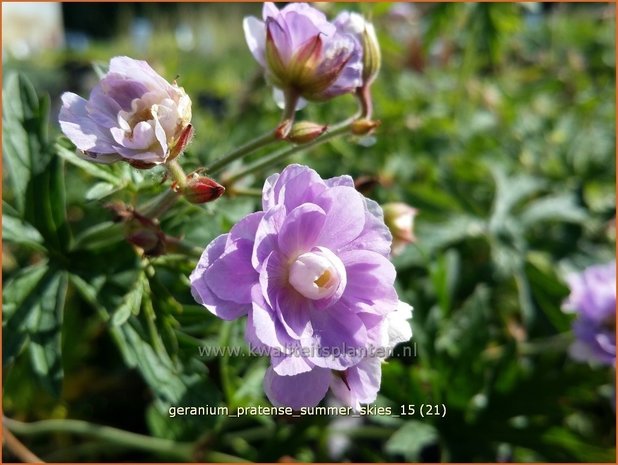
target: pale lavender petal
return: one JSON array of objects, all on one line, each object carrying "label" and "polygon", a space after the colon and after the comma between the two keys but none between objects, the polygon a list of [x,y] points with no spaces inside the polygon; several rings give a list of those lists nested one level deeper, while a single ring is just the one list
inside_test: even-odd
[{"label": "pale lavender petal", "polygon": [[[365,359],[355,366],[346,370],[343,375],[335,374],[332,379],[330,386],[331,389],[340,402],[347,406],[351,407],[358,411],[360,408],[360,404],[371,404],[376,400],[381,382],[381,362],[380,358],[370,357]],[[345,383],[342,377],[345,376]]]},{"label": "pale lavender petal", "polygon": [[59,114],[59,121],[62,130],[75,145],[79,150],[100,153],[114,153],[115,151],[112,146],[114,142],[109,132],[106,132],[98,125],[91,118],[86,107],[87,101],[73,93],[67,92],[62,95],[63,105]]},{"label": "pale lavender petal", "polygon": [[293,376],[279,376],[271,366],[266,373],[264,383],[264,389],[267,396],[273,405],[278,406],[287,406],[299,411],[303,407],[314,407],[323,399],[327,392],[332,375],[329,370],[316,367],[310,371]]},{"label": "pale lavender petal", "polygon": [[276,374],[283,376],[291,376],[296,375],[310,371],[316,366],[308,361],[305,357],[296,354],[284,355],[276,354],[278,355],[271,355],[271,359],[272,367]]},{"label": "pale lavender petal", "polygon": [[243,23],[243,28],[246,41],[250,51],[256,60],[260,65],[265,66],[265,53],[266,31],[265,23],[252,16],[244,18]]}]

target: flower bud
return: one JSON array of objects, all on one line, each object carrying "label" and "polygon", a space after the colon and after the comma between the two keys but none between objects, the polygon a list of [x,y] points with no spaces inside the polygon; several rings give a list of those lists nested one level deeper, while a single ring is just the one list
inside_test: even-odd
[{"label": "flower bud", "polygon": [[393,236],[392,251],[392,255],[397,255],[401,253],[407,244],[413,243],[416,239],[413,232],[414,226],[414,220],[417,213],[417,210],[404,203],[395,202],[397,203],[388,203],[382,206],[385,222],[390,231]]},{"label": "flower bud", "polygon": [[351,128],[352,133],[356,135],[366,135],[370,133],[382,124],[379,120],[372,120],[364,118],[355,121],[352,123]]},{"label": "flower bud", "polygon": [[373,24],[365,19],[362,15],[354,12],[343,11],[335,20],[335,24],[341,32],[349,33],[355,36],[362,46],[363,54],[362,63],[363,67],[362,76],[363,86],[369,86],[375,79],[379,72],[381,64],[381,52]]},{"label": "flower bud", "polygon": [[210,178],[203,176],[193,176],[188,179],[187,185],[183,190],[184,197],[190,202],[196,204],[200,204],[210,202],[222,196],[225,191],[225,187]]},{"label": "flower bud", "polygon": [[327,129],[328,125],[323,125],[308,121],[302,121],[293,125],[292,129],[287,137],[288,141],[298,144],[304,144],[312,141],[324,133]]}]

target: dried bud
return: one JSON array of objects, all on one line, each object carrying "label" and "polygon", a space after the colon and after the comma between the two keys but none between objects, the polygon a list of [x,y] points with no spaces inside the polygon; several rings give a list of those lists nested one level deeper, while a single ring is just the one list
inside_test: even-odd
[{"label": "dried bud", "polygon": [[351,128],[352,133],[356,135],[366,135],[370,133],[382,124],[379,120],[372,120],[364,118],[355,121],[352,123]]},{"label": "dried bud", "polygon": [[306,121],[295,123],[286,139],[289,141],[298,144],[304,144],[312,141],[321,135],[326,131],[328,126]]},{"label": "dried bud", "polygon": [[144,254],[148,256],[161,256],[165,251],[165,237],[163,233],[154,229],[146,229],[139,229],[127,235],[127,241],[143,250]]},{"label": "dried bud", "polygon": [[188,179],[187,185],[183,190],[183,194],[188,201],[195,204],[207,203],[221,197],[225,191],[225,187],[210,178],[203,176],[193,176]]},{"label": "dried bud", "polygon": [[417,210],[404,203],[389,203],[382,206],[384,214],[384,219],[393,236],[392,251],[392,255],[397,255],[401,253],[407,244],[414,242],[416,239],[413,232],[414,226],[414,220],[417,213]]}]

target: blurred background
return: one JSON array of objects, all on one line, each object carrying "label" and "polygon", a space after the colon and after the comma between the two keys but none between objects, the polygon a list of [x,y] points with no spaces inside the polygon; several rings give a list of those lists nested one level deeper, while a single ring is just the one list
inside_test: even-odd
[{"label": "blurred background", "polygon": [[[375,115],[383,124],[373,136],[340,138],[291,159],[314,167],[323,177],[351,174],[364,194],[380,203],[403,202],[417,209],[414,242],[395,258],[400,298],[414,306],[414,357],[395,356],[385,364],[378,405],[446,404],[446,417],[289,418],[271,417],[168,417],[168,406],[268,405],[261,384],[268,361],[253,357],[199,357],[198,346],[243,345],[243,322],[222,322],[192,302],[186,279],[195,262],[168,255],[147,262],[120,237],[103,205],[112,199],[135,203],[163,191],[161,170],[137,171],[123,165],[90,170],[71,162],[54,167],[70,181],[27,199],[11,176],[19,168],[7,163],[3,171],[3,414],[18,422],[11,431],[45,461],[164,461],[168,460],[333,461],[518,461],[615,462],[615,369],[569,359],[573,316],[561,310],[569,291],[565,277],[590,265],[615,259],[615,6],[610,4],[510,4],[318,3],[331,18],[344,8],[359,11],[373,19],[383,51],[382,72],[373,87]],[[65,139],[56,144],[60,93],[70,90],[86,97],[111,57],[123,54],[146,60],[167,79],[177,79],[193,100],[195,139],[181,161],[187,172],[276,126],[280,114],[243,38],[242,17],[261,14],[261,4],[2,3],[3,82],[17,71],[32,82],[38,96],[50,95],[48,127],[46,99],[35,100],[37,131],[30,131],[33,165],[20,173],[38,187],[36,157],[70,148]],[[202,207],[182,203],[163,219],[163,229],[201,248],[260,204],[252,197],[224,198]],[[62,210],[72,240],[53,242],[47,233],[36,235],[17,218],[18,204],[45,205],[57,194]],[[355,99],[345,96],[327,103],[310,105],[298,115],[313,122],[336,123],[355,112]],[[242,181],[245,187],[257,187],[283,164]],[[4,91],[3,123],[8,119],[16,87]],[[41,319],[38,323],[14,317],[34,308]],[[4,461],[20,459],[5,446]],[[47,213],[40,206],[30,224]],[[95,425],[118,427],[112,435]]]}]

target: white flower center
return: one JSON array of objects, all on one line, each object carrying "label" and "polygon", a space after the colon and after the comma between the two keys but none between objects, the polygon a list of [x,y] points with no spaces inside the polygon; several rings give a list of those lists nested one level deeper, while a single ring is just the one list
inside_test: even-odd
[{"label": "white flower center", "polygon": [[345,267],[339,258],[328,249],[321,247],[315,247],[312,251],[299,255],[291,265],[289,273],[289,283],[300,293],[309,299],[316,300],[332,297],[340,288],[346,284],[346,278]]}]

